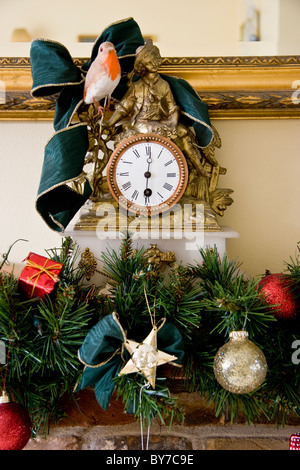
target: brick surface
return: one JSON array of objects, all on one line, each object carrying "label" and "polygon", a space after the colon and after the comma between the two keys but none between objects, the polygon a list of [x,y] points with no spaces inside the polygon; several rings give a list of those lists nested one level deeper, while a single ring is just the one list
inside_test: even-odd
[{"label": "brick surface", "polygon": [[[100,438],[97,442],[93,444],[95,448],[102,450],[138,450],[142,449],[141,435],[135,436],[118,436],[107,438]],[[149,450],[192,450],[192,444],[190,440],[186,438],[182,437],[172,436],[164,436],[164,437],[152,435],[149,441]],[[146,435],[143,435],[144,448],[146,448]]]},{"label": "brick surface", "polygon": [[[197,450],[289,450],[289,436],[298,431],[298,427],[290,426],[283,428],[277,428],[271,425],[254,426],[242,425],[213,425],[193,426],[175,425],[169,430],[167,426],[161,426],[155,419],[150,431],[149,450],[176,450],[180,451]],[[55,427],[50,429],[50,433],[47,439],[40,437],[30,441],[24,450],[130,450],[141,450],[141,436],[139,422],[117,426],[65,427]],[[144,448],[146,447],[147,429],[143,432]]]},{"label": "brick surface", "polygon": [[[294,419],[288,426],[278,428],[272,423],[267,424],[263,422],[254,426],[249,426],[241,416],[234,425],[229,424],[223,417],[216,417],[214,407],[208,406],[205,400],[196,393],[181,392],[176,394],[185,411],[185,420],[183,424],[174,421],[170,430],[166,420],[166,425],[162,425],[158,416],[153,420],[150,430],[149,450],[156,450],[276,450],[288,450],[290,435],[299,431],[300,419]],[[122,401],[113,398],[107,411],[103,410],[96,401],[94,391],[87,389],[80,392],[76,403],[65,398],[65,407],[68,417],[61,420],[59,424],[50,428],[50,432],[46,439],[42,437],[38,437],[27,444],[25,450],[141,450],[141,432],[139,424],[132,415],[125,414]],[[144,449],[146,446],[147,428],[143,429]]]},{"label": "brick surface", "polygon": [[277,439],[273,437],[267,438],[249,438],[219,438],[209,439],[206,441],[205,450],[289,450],[289,443],[288,439]]},{"label": "brick surface", "polygon": [[80,436],[75,436],[77,435],[71,436],[66,435],[62,437],[61,436],[55,437],[57,436],[42,437],[38,437],[34,439],[30,440],[25,449],[28,450],[81,450],[82,444]]}]

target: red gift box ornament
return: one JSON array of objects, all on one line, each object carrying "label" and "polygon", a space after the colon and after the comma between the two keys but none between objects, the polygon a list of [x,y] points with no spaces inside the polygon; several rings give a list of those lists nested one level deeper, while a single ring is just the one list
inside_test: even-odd
[{"label": "red gift box ornament", "polygon": [[300,450],[300,433],[295,433],[290,436],[290,450]]},{"label": "red gift box ornament", "polygon": [[27,264],[21,273],[19,280],[19,286],[22,291],[27,294],[28,298],[37,297],[43,298],[43,296],[52,292],[59,278],[58,277],[62,269],[63,264],[33,253],[29,253],[28,257],[26,258]]}]

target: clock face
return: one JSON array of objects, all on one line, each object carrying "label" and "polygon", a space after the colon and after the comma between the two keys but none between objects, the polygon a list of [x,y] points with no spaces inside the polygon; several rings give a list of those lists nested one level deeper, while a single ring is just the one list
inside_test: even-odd
[{"label": "clock face", "polygon": [[121,206],[129,211],[146,215],[160,213],[167,210],[177,203],[182,196],[186,188],[188,176],[187,164],[183,155],[176,145],[170,140],[162,136],[154,134],[141,134],[129,138],[120,144],[112,154],[107,167],[107,180],[111,193]]}]

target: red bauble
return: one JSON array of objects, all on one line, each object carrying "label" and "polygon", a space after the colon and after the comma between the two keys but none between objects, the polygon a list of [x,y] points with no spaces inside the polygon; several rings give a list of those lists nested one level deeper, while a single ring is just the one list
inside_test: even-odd
[{"label": "red bauble", "polygon": [[32,427],[30,418],[27,412],[20,404],[12,402],[0,403],[0,450],[21,450],[25,447],[29,440],[31,435],[31,429]]},{"label": "red bauble", "polygon": [[264,277],[259,283],[259,287],[261,291],[265,296],[267,303],[270,305],[275,317],[282,319],[295,319],[297,315],[298,307],[297,303],[293,294],[291,291],[290,284],[288,277],[280,273],[274,274],[269,274]]}]

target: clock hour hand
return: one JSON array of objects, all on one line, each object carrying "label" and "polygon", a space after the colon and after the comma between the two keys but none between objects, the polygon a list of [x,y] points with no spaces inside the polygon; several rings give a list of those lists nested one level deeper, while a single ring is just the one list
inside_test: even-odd
[{"label": "clock hour hand", "polygon": [[[146,188],[144,191],[145,198],[146,202],[150,202],[149,201],[149,198],[152,194],[152,190],[150,188]],[[148,201],[147,200],[148,198]]]},{"label": "clock hour hand", "polygon": [[146,187],[144,191],[145,201],[145,203],[150,202],[149,199],[152,194],[152,190],[148,187],[148,181],[151,175],[151,174],[148,170],[144,175],[146,178]]}]

